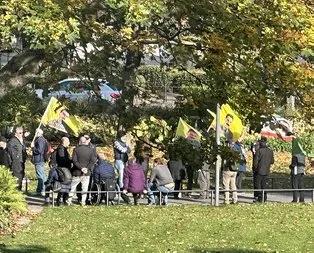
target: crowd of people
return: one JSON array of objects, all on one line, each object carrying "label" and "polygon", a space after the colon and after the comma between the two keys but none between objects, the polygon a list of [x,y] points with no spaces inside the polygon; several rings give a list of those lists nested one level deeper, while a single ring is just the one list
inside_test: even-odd
[{"label": "crowd of people", "polygon": [[[49,204],[49,190],[58,191],[57,205],[72,205],[74,193],[79,191],[78,198],[79,204],[83,206],[90,203],[91,196],[88,192],[92,184],[105,182],[109,185],[112,181],[116,190],[121,193],[121,197],[127,205],[131,203],[128,192],[133,195],[133,203],[137,206],[139,198],[147,195],[147,205],[156,205],[156,201],[163,205],[168,205],[168,195],[172,192],[175,199],[180,198],[182,187],[182,182],[188,175],[188,181],[193,182],[193,173],[191,178],[179,154],[170,154],[168,164],[160,157],[153,159],[153,166],[148,177],[148,166],[151,153],[145,144],[140,149],[136,149],[133,155],[127,141],[126,132],[119,132],[113,145],[114,155],[114,164],[110,163],[102,152],[97,153],[96,146],[91,143],[91,138],[86,134],[80,137],[78,143],[70,154],[68,149],[71,143],[68,137],[62,137],[59,145],[53,151],[42,130],[37,129],[31,145],[32,153],[31,160],[34,165],[38,181],[35,195],[44,196],[47,204]],[[225,139],[225,144],[239,155],[236,160],[229,159],[221,161],[222,183],[224,191],[224,204],[238,203],[238,192],[242,187],[242,181],[246,172],[246,154],[241,137],[236,141],[232,141],[232,136],[227,127],[232,121],[232,116],[227,115],[226,126],[222,128]],[[9,140],[0,136],[0,164],[10,168],[13,174],[17,179],[18,190],[22,192],[22,181],[24,177],[27,154],[24,138],[24,132],[22,127],[16,127],[12,136]],[[270,172],[270,168],[274,161],[273,151],[267,145],[267,139],[262,136],[251,148],[253,156],[253,169],[254,201],[261,202],[267,201],[267,194],[262,195],[262,190],[267,188],[267,178]],[[305,162],[302,156],[294,155],[290,166],[292,170],[291,176],[292,188],[300,189],[304,188],[303,179]],[[200,187],[200,199],[209,199],[210,185],[210,171],[211,165],[204,162],[197,174],[197,181]],[[299,201],[304,203],[304,193],[295,191],[293,195],[293,202],[297,202],[299,193]],[[49,174],[46,179],[45,166],[49,163]],[[162,199],[158,198],[157,192],[161,192]],[[230,202],[230,192],[233,196]]]}]

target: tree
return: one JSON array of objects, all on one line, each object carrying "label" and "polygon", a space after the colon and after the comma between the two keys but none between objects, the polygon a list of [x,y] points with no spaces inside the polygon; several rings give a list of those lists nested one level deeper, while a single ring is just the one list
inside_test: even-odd
[{"label": "tree", "polygon": [[314,19],[313,6],[308,2],[293,0],[274,1],[228,0],[221,0],[210,2],[206,0],[194,1],[155,0],[147,1],[142,0],[126,1],[109,0],[101,1],[58,1],[4,0],[0,7],[0,25],[1,49],[11,48],[10,37],[15,36],[23,40],[23,50],[5,67],[0,70],[0,87],[31,83],[50,84],[64,76],[72,75],[92,78],[105,77],[122,89],[122,98],[118,104],[115,112],[120,123],[135,119],[144,112],[134,104],[134,98],[138,92],[137,69],[141,65],[144,52],[158,47],[173,56],[173,64],[178,68],[192,74],[190,67],[202,70],[207,75],[204,79],[196,78],[197,82],[193,86],[186,89],[187,98],[183,107],[193,107],[193,113],[203,117],[206,108],[213,109],[214,104],[228,102],[249,121],[257,121],[260,115],[272,113],[276,107],[283,104],[288,96],[296,95],[304,113],[308,113],[313,106],[311,96],[313,70],[310,62],[313,56],[313,27]]}]

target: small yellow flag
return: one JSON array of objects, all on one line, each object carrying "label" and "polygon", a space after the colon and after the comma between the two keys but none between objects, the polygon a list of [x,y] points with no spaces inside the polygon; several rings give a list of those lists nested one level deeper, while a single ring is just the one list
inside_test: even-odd
[{"label": "small yellow flag", "polygon": [[181,118],[180,117],[179,122],[177,128],[176,134],[175,137],[179,137],[180,136],[192,141],[196,141],[200,142],[202,134],[194,128],[189,125]]},{"label": "small yellow flag", "polygon": [[76,136],[78,136],[79,130],[81,125],[79,121],[76,117],[77,116],[71,115],[69,114],[66,107],[56,99],[57,98],[52,97],[49,102],[41,121],[43,125],[51,127],[65,133],[72,133]]},{"label": "small yellow flag", "polygon": [[[224,104],[221,106],[220,113],[220,124],[221,126],[225,124],[225,120],[227,115],[229,114],[233,116],[233,120],[231,124],[230,125],[229,129],[231,132],[233,136],[233,140],[235,141],[238,140],[242,133],[243,129],[243,125],[241,120],[228,104]],[[210,125],[210,128],[214,128],[215,130],[216,118],[216,114],[209,110],[207,110],[214,118],[214,119]]]}]

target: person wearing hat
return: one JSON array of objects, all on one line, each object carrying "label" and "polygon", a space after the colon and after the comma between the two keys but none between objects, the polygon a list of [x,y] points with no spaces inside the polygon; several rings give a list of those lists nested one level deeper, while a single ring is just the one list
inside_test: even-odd
[{"label": "person wearing hat", "polygon": [[8,168],[9,168],[10,164],[9,153],[8,155],[7,146],[7,141],[5,137],[1,136],[0,137],[0,165],[2,165]]}]

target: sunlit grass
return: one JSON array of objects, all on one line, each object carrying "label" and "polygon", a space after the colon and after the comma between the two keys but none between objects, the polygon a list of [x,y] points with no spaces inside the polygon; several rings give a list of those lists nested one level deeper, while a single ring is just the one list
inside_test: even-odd
[{"label": "sunlit grass", "polygon": [[266,205],[236,205],[220,207],[190,206],[149,207],[143,206],[80,207],[48,208],[35,220],[29,225],[16,234],[14,238],[7,236],[0,241],[7,246],[0,248],[4,252],[25,249],[21,252],[231,252],[314,252],[314,243],[313,234],[314,228],[313,205],[290,204],[280,205],[268,204]]}]

